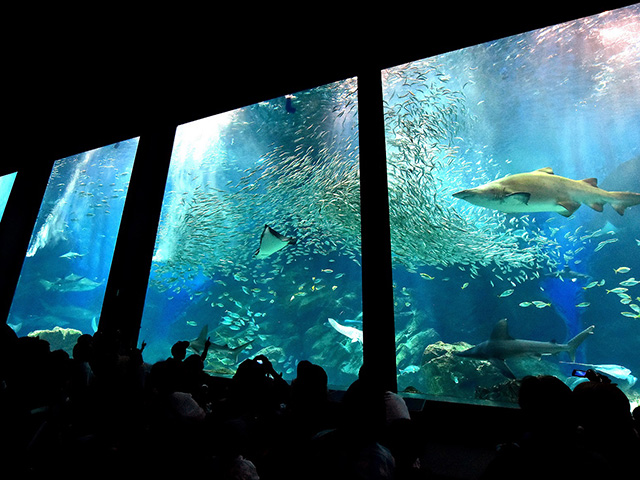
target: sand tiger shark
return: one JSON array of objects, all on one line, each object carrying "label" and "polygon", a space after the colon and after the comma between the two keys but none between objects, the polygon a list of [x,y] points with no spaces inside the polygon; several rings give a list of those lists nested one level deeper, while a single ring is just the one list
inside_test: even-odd
[{"label": "sand tiger shark", "polygon": [[72,273],[62,278],[58,278],[52,281],[44,279],[40,279],[39,282],[47,291],[72,292],[88,291],[93,290],[102,285],[103,282],[94,281],[84,276],[83,276]]},{"label": "sand tiger shark", "polygon": [[598,211],[602,213],[604,204],[610,204],[619,215],[623,215],[626,208],[640,203],[640,193],[607,191],[597,187],[597,179],[591,178],[580,180],[573,180],[555,174],[550,166],[526,173],[521,173],[507,176],[477,187],[456,192],[453,196],[464,200],[472,204],[508,213],[551,212],[557,212],[566,217],[571,216],[583,203]]},{"label": "sand tiger shark", "polygon": [[506,318],[497,322],[488,340],[457,354],[459,356],[488,360],[510,378],[516,378],[505,362],[506,358],[521,357],[538,357],[566,352],[570,355],[571,361],[575,361],[575,354],[578,347],[589,335],[593,334],[595,326],[590,326],[575,336],[565,344],[527,340],[515,339],[509,336],[507,320]]}]

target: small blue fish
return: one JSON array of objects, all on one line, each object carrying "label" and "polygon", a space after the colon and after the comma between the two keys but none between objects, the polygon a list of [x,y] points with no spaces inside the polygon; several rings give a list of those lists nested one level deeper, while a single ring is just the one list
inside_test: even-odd
[{"label": "small blue fish", "polygon": [[544,308],[548,306],[551,306],[551,303],[540,301],[535,300],[535,301],[532,302],[534,306],[535,306],[538,308]]},{"label": "small blue fish", "polygon": [[593,281],[583,287],[582,288],[586,290],[594,287],[598,285],[598,281]]},{"label": "small blue fish", "polygon": [[631,269],[628,267],[619,267],[613,270],[617,274],[623,274],[628,273]]},{"label": "small blue fish", "polygon": [[420,367],[416,365],[410,365],[403,369],[402,369],[399,371],[400,375],[404,375],[412,373],[418,373],[416,372],[420,371]]}]

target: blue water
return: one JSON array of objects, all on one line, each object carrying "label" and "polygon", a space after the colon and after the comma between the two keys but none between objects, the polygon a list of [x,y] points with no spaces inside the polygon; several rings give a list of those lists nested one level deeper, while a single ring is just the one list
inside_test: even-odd
[{"label": "blue water", "polygon": [[17,173],[18,172],[13,173],[0,176],[0,220],[1,220],[9,198],[10,193],[12,189]]},{"label": "blue water", "polygon": [[56,161],[46,189],[7,321],[21,336],[37,330],[50,330],[56,327],[73,329],[92,334],[97,330],[105,290],[134,158],[139,139],[133,139],[79,154]]},{"label": "blue water", "polygon": [[[451,199],[451,193],[509,175],[551,166],[556,174],[574,179],[596,177],[602,189],[640,192],[640,46],[636,37],[640,29],[640,7],[636,5],[610,13],[499,40],[390,69],[384,77],[388,124],[396,128],[387,136],[389,150],[405,160],[389,158],[392,211],[399,217],[420,215],[436,234],[443,229],[437,225],[450,223],[452,209],[463,218],[455,224],[467,229],[463,235],[452,229],[445,242],[403,220],[392,232],[396,302],[396,328],[434,329],[445,343],[467,342],[474,345],[487,339],[495,322],[507,317],[512,337],[563,343],[591,324],[596,326],[595,334],[586,340],[577,353],[578,362],[627,365],[636,375],[640,372],[640,361],[634,350],[640,342],[640,319],[622,315],[637,313],[640,287],[628,287],[629,300],[608,291],[630,277],[640,278],[640,207],[630,207],[622,218],[607,205],[601,214],[584,205],[569,219],[553,213],[505,214]],[[408,191],[406,177],[428,164],[432,182],[420,192]],[[548,372],[570,374],[567,354],[542,359],[558,368]],[[430,388],[418,374],[400,376],[400,389],[410,385],[426,391]],[[428,250],[410,245],[405,238],[435,239]],[[428,119],[446,117],[448,127],[439,133]],[[422,119],[405,132],[398,118]],[[430,195],[447,210],[440,214],[431,208]],[[421,154],[413,155],[415,139],[424,139]],[[514,247],[497,251],[487,247],[500,242]],[[420,365],[422,355],[417,352],[410,360]],[[453,387],[449,395],[470,395]],[[622,266],[631,268],[627,274],[613,272]],[[446,242],[457,244],[457,249],[445,249]],[[443,255],[429,255],[429,250],[443,251]],[[594,280],[605,284],[586,288]],[[530,303],[535,300],[543,303],[541,309]],[[529,262],[525,250],[534,256]]]},{"label": "blue water", "polygon": [[[640,192],[640,7],[633,6],[605,15],[592,17],[421,60],[383,72],[392,235],[393,280],[399,386],[431,395],[438,381],[445,388],[434,393],[464,401],[476,399],[476,386],[491,387],[508,379],[478,364],[427,363],[422,353],[435,345],[476,344],[487,339],[496,321],[507,317],[512,337],[563,343],[591,324],[597,328],[577,351],[578,362],[623,365],[639,375],[640,319],[631,317],[640,303],[640,286],[628,286],[628,300],[610,290],[640,273],[640,206],[629,208],[621,218],[608,204],[601,213],[582,205],[569,219],[556,213],[506,214],[474,206],[452,197],[452,193],[511,174],[552,166],[556,174],[573,179],[596,177],[602,189]],[[214,374],[231,375],[242,359],[264,353],[287,380],[295,377],[296,364],[305,358],[326,368],[331,385],[345,386],[354,381],[362,362],[362,344],[331,326],[330,318],[344,327],[362,330],[357,79],[349,79],[178,126],[174,143],[139,338],[146,343],[145,360],[151,363],[168,357],[175,341],[195,339],[204,328],[217,348],[208,355],[205,368]],[[8,321],[21,336],[38,329],[71,328],[90,334],[96,330],[137,144],[136,139],[56,161],[35,227]],[[567,378],[572,368],[563,354],[513,366],[520,375],[545,371]],[[263,259],[255,258],[265,224],[298,241]]]},{"label": "blue water", "polygon": [[[354,321],[362,312],[361,292],[357,118],[354,79],[295,94],[292,98],[279,98],[180,126],[176,135],[139,339],[147,344],[144,357],[151,362],[168,357],[173,342],[196,338],[204,327],[215,346],[229,349],[247,345],[239,355],[213,350],[204,367],[215,374],[232,374],[240,360],[265,353],[287,380],[295,377],[296,364],[305,358],[326,368],[332,384],[347,385],[355,379],[362,361],[362,346],[329,326],[329,317],[347,326],[362,329],[361,321]],[[265,224],[288,237],[296,237],[296,243],[261,259],[255,257]]]}]

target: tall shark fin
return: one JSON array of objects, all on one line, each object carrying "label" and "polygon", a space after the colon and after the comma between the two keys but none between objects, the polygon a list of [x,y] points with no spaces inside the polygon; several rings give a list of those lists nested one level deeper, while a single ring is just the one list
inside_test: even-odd
[{"label": "tall shark fin", "polygon": [[508,331],[508,326],[507,319],[505,318],[498,321],[494,327],[491,334],[490,339],[493,340],[513,340]]}]

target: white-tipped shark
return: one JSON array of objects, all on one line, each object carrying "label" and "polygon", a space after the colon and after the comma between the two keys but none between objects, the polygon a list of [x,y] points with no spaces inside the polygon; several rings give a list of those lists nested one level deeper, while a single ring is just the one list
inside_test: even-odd
[{"label": "white-tipped shark", "polygon": [[556,212],[569,218],[583,203],[597,211],[602,212],[604,204],[610,204],[618,214],[623,215],[626,208],[640,203],[640,194],[631,192],[610,192],[597,187],[597,181],[594,177],[581,180],[574,180],[556,175],[549,166],[535,171],[507,176],[477,187],[458,192],[452,195],[475,205],[509,213],[550,212]]},{"label": "white-tipped shark", "polygon": [[504,373],[511,378],[515,377],[505,362],[506,359],[516,357],[539,357],[543,355],[553,355],[562,352],[567,352],[573,362],[577,348],[589,335],[593,334],[595,326],[590,326],[575,336],[565,344],[527,340],[515,339],[510,336],[508,330],[507,319],[501,319],[495,326],[489,339],[467,350],[457,353],[458,356],[489,360]]}]

